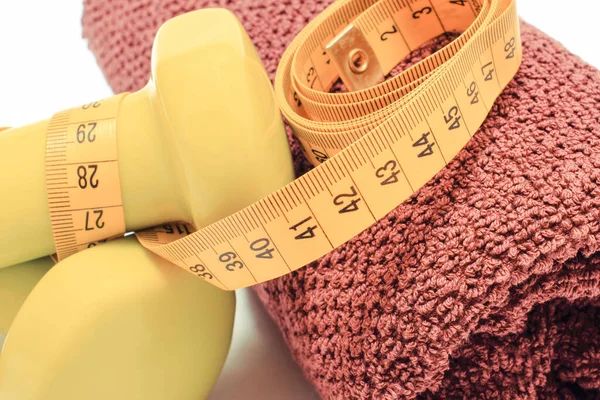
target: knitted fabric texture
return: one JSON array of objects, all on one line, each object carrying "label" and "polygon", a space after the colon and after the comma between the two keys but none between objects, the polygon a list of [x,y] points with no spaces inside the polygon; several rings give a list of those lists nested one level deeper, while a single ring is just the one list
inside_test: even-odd
[{"label": "knitted fabric texture", "polygon": [[[372,398],[380,399],[425,398],[573,399],[600,398],[600,229],[600,74],[535,28],[522,23],[524,60],[519,72],[495,104],[484,125],[459,155],[421,190],[365,232],[314,263],[294,273],[259,286],[257,292],[281,330],[297,362],[324,398],[339,399]],[[83,19],[84,35],[114,91],[137,90],[148,81],[152,40],[159,25],[172,16],[201,7],[224,6],[235,12],[249,32],[272,79],[285,46],[306,23],[329,4],[329,0],[86,0]],[[424,57],[449,39],[443,36],[413,53],[405,65]],[[298,174],[308,168],[295,141],[290,138]]]}]

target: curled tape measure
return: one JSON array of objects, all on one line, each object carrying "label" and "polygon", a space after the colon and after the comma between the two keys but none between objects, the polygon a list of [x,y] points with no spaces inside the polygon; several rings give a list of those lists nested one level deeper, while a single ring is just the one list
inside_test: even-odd
[{"label": "curled tape measure", "polygon": [[[170,224],[136,233],[140,242],[151,251],[224,290],[234,290],[285,275],[319,258],[363,231],[404,201],[443,168],[463,147],[482,124],[495,100],[517,71],[521,61],[519,23],[514,0],[346,0],[336,2],[308,25],[291,44],[282,58],[276,77],[275,90],[283,113],[313,165],[321,165],[274,193],[226,218],[197,231],[189,224]],[[104,103],[93,103],[54,116],[49,127],[46,162],[48,191],[54,237],[59,260],[107,238],[94,236],[94,226],[110,227],[110,235],[121,235],[125,229],[116,158],[116,113],[121,97],[115,96]],[[464,32],[446,47],[391,79],[383,80],[387,74],[413,50],[443,32]],[[113,184],[91,199],[72,190],[83,185],[94,185],[100,172]],[[102,146],[92,152],[70,150],[69,142],[88,142],[102,139]],[[339,78],[351,91],[344,93],[328,93]],[[110,167],[98,169],[100,162]]]}]

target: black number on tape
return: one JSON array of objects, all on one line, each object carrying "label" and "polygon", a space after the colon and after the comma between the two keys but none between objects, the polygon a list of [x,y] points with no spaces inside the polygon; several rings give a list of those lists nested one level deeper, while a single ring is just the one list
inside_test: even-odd
[{"label": "black number on tape", "polygon": [[256,252],[260,252],[254,257],[265,259],[273,259],[273,253],[275,249],[269,247],[271,244],[269,239],[265,238],[261,238],[252,242],[250,245],[251,250]]},{"label": "black number on tape", "polygon": [[450,3],[453,4],[461,6],[465,6],[466,0],[450,0]]},{"label": "black number on tape", "polygon": [[298,107],[302,106],[302,103],[298,97],[297,92],[294,92],[293,96],[296,103]]},{"label": "black number on tape", "polygon": [[468,97],[472,97],[470,103],[473,105],[478,103],[479,101],[479,91],[476,91],[477,87],[475,82],[472,82],[467,90],[467,95]]},{"label": "black number on tape", "polygon": [[77,135],[76,133],[77,142],[81,144],[85,142],[87,137],[87,142],[94,142],[97,136],[93,132],[97,125],[97,122],[91,122],[87,124],[80,124],[77,129]]},{"label": "black number on tape", "polygon": [[453,106],[444,117],[446,124],[449,124],[448,129],[452,130],[460,128],[460,122],[461,116],[459,115],[459,111],[457,106]]},{"label": "black number on tape", "polygon": [[398,32],[398,30],[396,26],[394,25],[392,25],[392,30],[383,32],[380,37],[381,42],[382,41],[384,41],[388,40],[389,36],[390,36]]},{"label": "black number on tape", "polygon": [[[316,230],[318,226],[316,225],[308,225],[301,233],[295,236],[296,241],[297,240],[314,238],[315,236],[315,230]],[[297,231],[301,226],[308,222],[312,220],[312,216],[309,216],[296,224],[289,228],[291,230]]]},{"label": "black number on tape", "polygon": [[378,178],[385,178],[379,184],[383,186],[399,182],[397,175],[402,171],[396,167],[398,167],[398,163],[394,160],[390,160],[385,163],[383,167],[378,168],[375,173]]},{"label": "black number on tape", "polygon": [[213,279],[213,275],[208,272],[204,272],[206,271],[206,267],[204,265],[200,264],[196,264],[196,265],[189,267],[189,270],[197,275],[197,276],[202,277],[206,279]]},{"label": "black number on tape", "polygon": [[413,147],[423,147],[424,145],[424,149],[422,149],[418,155],[419,158],[429,156],[433,154],[433,149],[435,145],[435,142],[429,142],[429,136],[432,132],[425,132],[418,140],[413,143]]},{"label": "black number on tape", "polygon": [[85,226],[85,230],[88,231],[96,229],[102,229],[105,225],[105,224],[101,219],[103,215],[103,210],[94,210],[92,214],[96,214],[96,218],[95,225],[93,222],[91,227],[90,224],[90,211],[86,212]]},{"label": "black number on tape", "polygon": [[165,231],[166,234],[175,234],[175,230],[176,228],[178,234],[184,234],[189,235],[190,233],[188,228],[187,225],[173,224],[173,226],[170,224],[166,224],[162,226]]},{"label": "black number on tape", "polygon": [[84,104],[82,107],[83,110],[86,110],[92,108],[97,108],[101,106],[101,102],[91,102],[93,103]]},{"label": "black number on tape", "polygon": [[99,180],[94,178],[98,168],[97,164],[86,165],[88,167],[82,165],[78,166],[77,170],[78,180],[78,184],[81,189],[85,189],[88,185],[88,181],[87,177],[88,169],[92,171],[89,178],[89,183],[90,187],[94,189],[98,187],[99,183]]},{"label": "black number on tape", "polygon": [[307,82],[311,84],[311,86],[309,87],[313,88],[314,84],[315,83],[317,78],[316,73],[316,71],[314,67],[311,67],[308,72],[307,75]]},{"label": "black number on tape", "polygon": [[[220,255],[219,258],[220,261],[226,264],[226,269],[231,272],[235,271],[236,267],[238,269],[242,269],[244,266],[242,262],[238,260],[234,260],[237,258],[237,254],[233,252],[227,252]],[[229,262],[232,261],[231,263]]]},{"label": "black number on tape", "polygon": [[108,239],[104,239],[96,242],[92,242],[88,244],[87,248],[91,248],[97,246],[99,244],[105,243],[109,240]]},{"label": "black number on tape", "polygon": [[328,156],[324,153],[318,150],[314,149],[312,149],[312,153],[313,153],[318,162],[322,163],[326,161],[328,158]]},{"label": "black number on tape", "polygon": [[491,67],[493,64],[493,62],[488,62],[488,63],[481,67],[481,71],[485,81],[489,81],[493,79],[493,75],[494,69],[492,68],[487,72],[485,71],[487,67]]},{"label": "black number on tape", "polygon": [[[352,193],[346,194],[341,194],[336,196],[333,201],[334,204],[340,206],[345,206],[338,210],[339,214],[346,213],[356,211],[359,209],[358,204],[361,200],[355,187],[351,185],[350,189]],[[344,199],[351,199],[348,204],[345,204]]]},{"label": "black number on tape", "polygon": [[430,7],[425,7],[420,10],[414,12],[413,14],[413,18],[415,19],[419,19],[421,15],[425,14],[426,15],[431,13],[432,12],[432,8]]},{"label": "black number on tape", "polygon": [[514,58],[515,52],[515,38],[513,37],[505,44],[504,49],[504,50],[507,54],[505,59],[509,59]]}]

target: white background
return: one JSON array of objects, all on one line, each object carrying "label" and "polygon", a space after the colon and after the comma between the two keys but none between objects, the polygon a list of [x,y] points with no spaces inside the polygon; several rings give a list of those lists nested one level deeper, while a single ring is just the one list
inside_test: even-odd
[{"label": "white background", "polygon": [[[48,118],[56,111],[111,95],[112,93],[82,37],[80,24],[82,9],[81,0],[39,0],[17,1],[0,0],[0,126],[16,126]],[[255,295],[249,291],[239,291],[234,338],[226,366],[211,396],[210,400],[229,399],[295,399],[309,400],[317,397],[294,363],[277,329],[266,314]],[[569,1],[555,0],[518,0],[520,15],[526,20],[562,42],[565,46],[591,64],[600,67],[600,55],[598,43],[597,19],[600,9],[600,4],[590,0]]]}]

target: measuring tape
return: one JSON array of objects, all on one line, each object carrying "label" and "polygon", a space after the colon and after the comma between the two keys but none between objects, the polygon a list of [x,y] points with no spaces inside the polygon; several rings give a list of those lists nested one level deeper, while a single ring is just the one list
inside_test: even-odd
[{"label": "measuring tape", "polygon": [[[336,2],[306,26],[284,53],[276,75],[275,90],[283,114],[299,140],[307,158],[317,167],[276,192],[226,218],[197,231],[190,224],[174,223],[136,233],[140,242],[151,251],[222,289],[231,290],[252,285],[287,274],[321,257],[363,231],[403,202],[453,159],[482,124],[495,100],[517,71],[522,56],[515,0],[347,0]],[[121,98],[117,96],[104,103],[95,103],[55,115],[48,130],[47,181],[53,231],[59,259],[125,231],[116,160],[116,112]],[[424,43],[443,33],[464,32],[449,45],[391,79],[383,80],[399,62]],[[94,185],[100,173],[112,183],[101,196],[87,197],[76,190],[83,185]],[[351,91],[343,93],[328,93],[339,78]],[[96,236],[98,226],[110,227],[109,235]],[[68,150],[76,144],[89,145],[87,150]]]},{"label": "measuring tape", "polygon": [[46,145],[46,185],[52,230],[56,249],[55,261],[61,260],[77,252],[104,242],[109,238],[122,236],[125,232],[125,221],[118,170],[116,132],[117,114],[120,103],[127,94],[121,94],[99,102],[93,102],[82,106],[57,113],[51,119],[48,126]]}]

